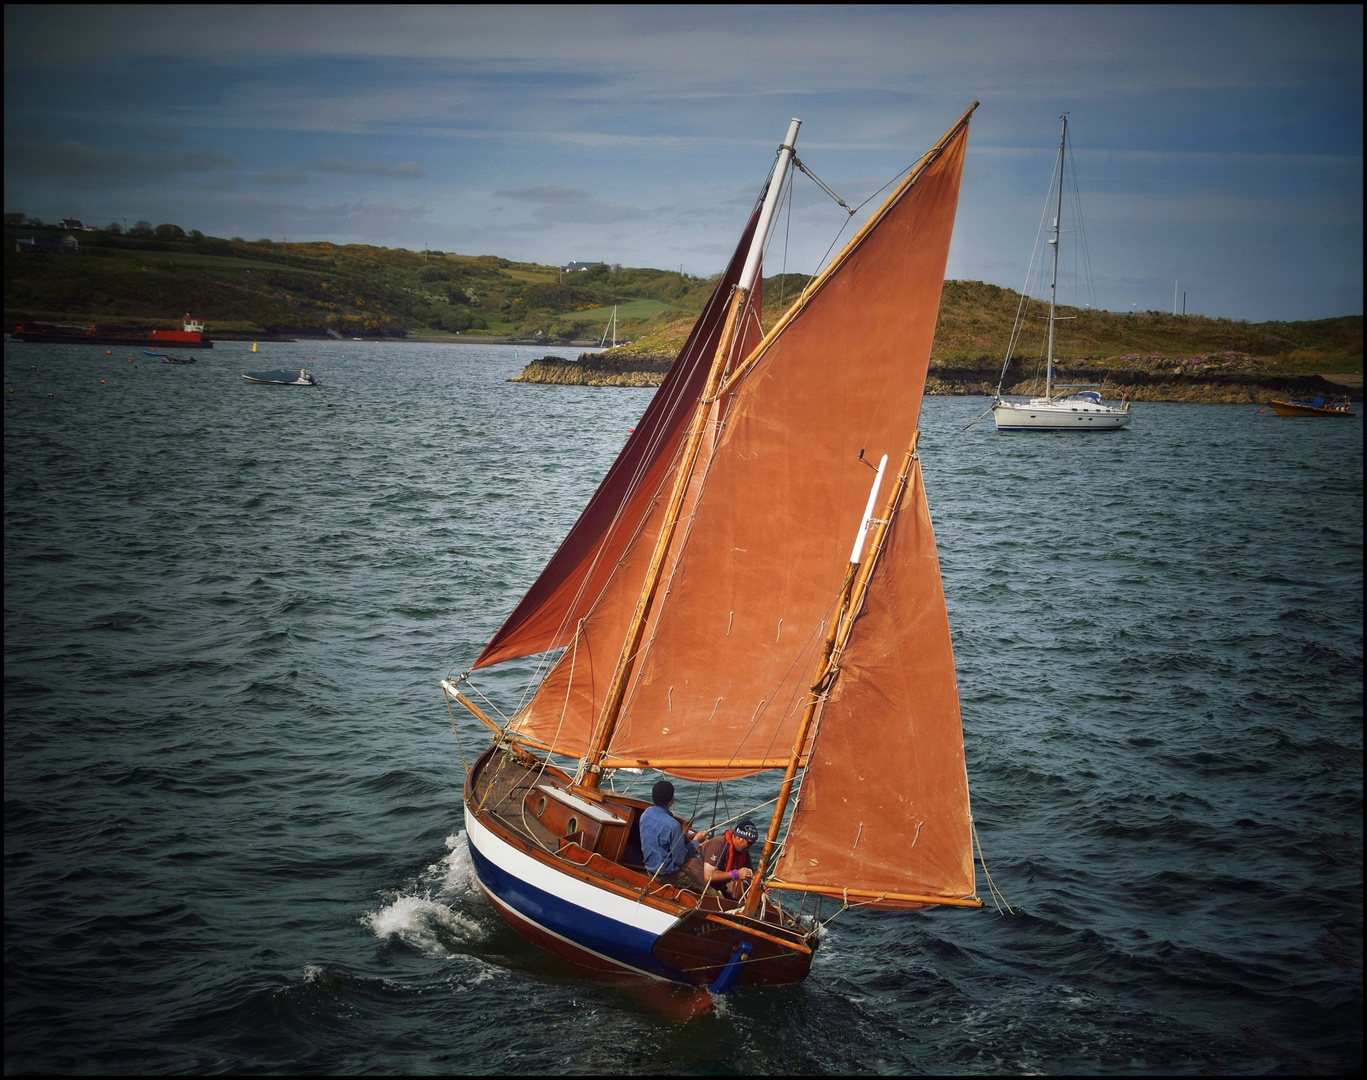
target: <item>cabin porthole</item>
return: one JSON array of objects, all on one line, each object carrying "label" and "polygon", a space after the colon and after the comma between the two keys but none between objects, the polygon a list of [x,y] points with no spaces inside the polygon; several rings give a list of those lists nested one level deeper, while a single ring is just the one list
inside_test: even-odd
[{"label": "cabin porthole", "polygon": [[538,819],[542,817],[547,806],[547,798],[543,794],[539,799],[535,809],[535,815]]},{"label": "cabin porthole", "polygon": [[571,816],[568,820],[566,827],[566,836],[571,836],[579,831],[579,822],[577,817]]}]

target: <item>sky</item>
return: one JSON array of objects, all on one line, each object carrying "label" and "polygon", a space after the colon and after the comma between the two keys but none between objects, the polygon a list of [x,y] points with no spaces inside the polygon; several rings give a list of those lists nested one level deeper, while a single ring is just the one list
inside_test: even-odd
[{"label": "sky", "polygon": [[[1362,6],[1132,7],[748,6],[5,6],[5,209],[52,221],[173,223],[215,236],[361,243],[562,264],[575,259],[715,274],[725,266],[792,116],[802,118],[797,156],[850,206],[860,206],[921,154],[977,100],[947,276],[1022,288],[1036,243],[1066,112],[1070,136],[1069,205],[1081,206],[1081,224],[1065,213],[1060,300],[1118,311],[1173,309],[1242,320],[1311,319],[1362,313],[1363,21]],[[765,272],[810,272],[858,226],[808,178],[798,178],[766,256]]]}]

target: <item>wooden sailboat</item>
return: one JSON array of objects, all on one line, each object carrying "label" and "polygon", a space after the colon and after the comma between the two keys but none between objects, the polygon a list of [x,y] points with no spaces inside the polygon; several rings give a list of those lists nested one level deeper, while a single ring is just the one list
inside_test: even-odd
[{"label": "wooden sailboat", "polygon": [[1057,165],[1058,185],[1052,236],[1048,242],[1053,250],[1049,307],[1044,396],[1022,402],[1006,400],[1002,391],[1013,348],[1018,341],[1028,299],[1024,290],[1015,325],[1009,340],[1001,378],[991,410],[998,431],[1116,431],[1128,426],[1131,419],[1128,400],[1115,406],[1104,402],[1097,387],[1087,384],[1055,384],[1054,379],[1054,347],[1056,322],[1069,317],[1056,316],[1056,305],[1067,131],[1067,114],[1062,117],[1062,130]]},{"label": "wooden sailboat", "polygon": [[[807,975],[819,935],[801,910],[821,898],[872,908],[978,907],[957,686],[937,555],[916,448],[919,416],[973,105],[896,186],[885,202],[765,336],[759,331],[760,256],[794,149],[799,122],[793,120],[765,190],[721,281],[628,443],[558,551],[470,669],[563,649],[525,706],[502,722],[477,702],[469,671],[441,685],[492,730],[493,742],[468,770],[464,791],[465,827],[478,884],[497,910],[528,939],[590,971],[710,987],[799,981]],[[687,780],[723,782],[771,770],[777,787],[751,885],[742,899],[681,888],[653,878],[643,867],[638,820],[650,803],[616,792],[618,770],[651,771]],[[870,489],[869,463],[881,459]]]}]

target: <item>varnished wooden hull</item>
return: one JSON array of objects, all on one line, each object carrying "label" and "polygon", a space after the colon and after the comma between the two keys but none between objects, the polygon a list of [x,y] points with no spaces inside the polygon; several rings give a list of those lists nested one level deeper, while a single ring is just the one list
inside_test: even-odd
[{"label": "varnished wooden hull", "polygon": [[[556,809],[565,810],[570,779],[560,772],[492,747],[472,767],[466,783],[466,830],[473,866],[482,891],[507,922],[529,941],[599,977],[635,976],[720,990],[731,984],[789,983],[802,980],[809,971],[816,937],[770,904],[762,918],[749,919],[727,911],[714,893],[704,898],[652,880],[643,870],[619,862],[632,820],[647,804],[606,793],[600,815],[619,818],[627,831],[614,841],[609,820],[597,831],[583,828],[582,811],[569,804],[570,817],[558,820],[581,826],[568,841],[551,820]],[[538,819],[534,808],[549,801],[551,812]],[[548,785],[561,794],[544,800]]]}]

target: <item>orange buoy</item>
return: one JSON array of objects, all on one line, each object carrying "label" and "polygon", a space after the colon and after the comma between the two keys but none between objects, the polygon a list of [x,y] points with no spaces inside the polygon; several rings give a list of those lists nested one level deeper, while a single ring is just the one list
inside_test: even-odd
[{"label": "orange buoy", "polygon": [[106,350],[106,355],[112,355],[112,350]]},{"label": "orange buoy", "polygon": [[103,384],[106,384],[108,380],[102,379],[99,381]]}]

